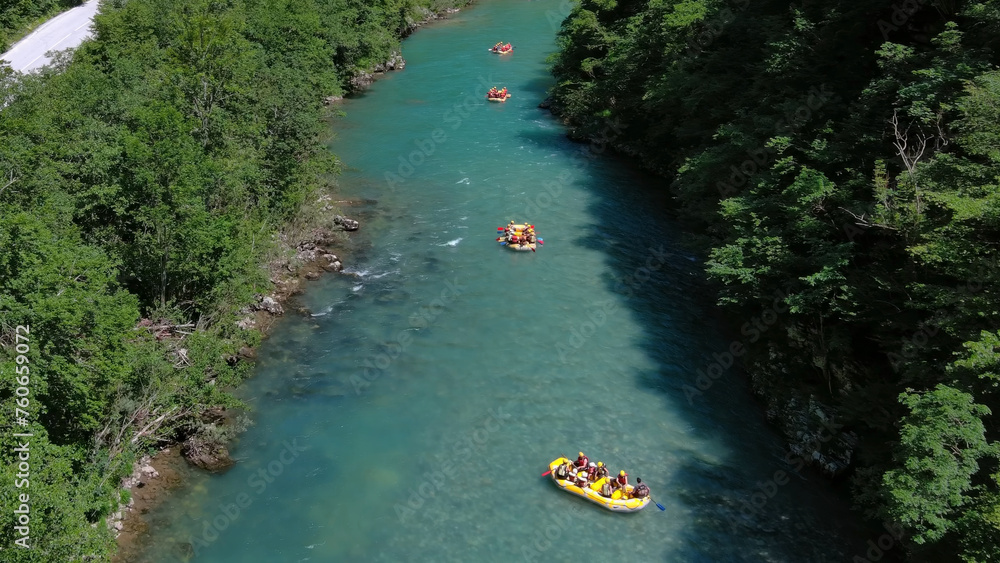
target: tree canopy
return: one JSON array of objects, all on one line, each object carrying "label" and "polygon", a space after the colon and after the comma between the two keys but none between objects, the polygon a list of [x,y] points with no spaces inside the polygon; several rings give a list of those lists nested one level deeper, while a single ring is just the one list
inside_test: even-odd
[{"label": "tree canopy", "polygon": [[[351,0],[133,0],[104,3],[94,23],[95,37],[39,74],[20,75],[0,66],[0,238],[0,373],[12,374],[18,365],[18,326],[30,329],[27,358],[30,406],[26,427],[19,424],[11,408],[19,385],[13,377],[0,377],[0,427],[30,432],[32,467],[29,491],[14,488],[16,465],[0,467],[0,538],[5,562],[107,560],[115,547],[104,520],[122,500],[118,486],[140,453],[201,429],[201,413],[211,406],[239,404],[227,392],[247,373],[248,365],[235,361],[242,346],[255,345],[261,334],[236,326],[242,310],[272,285],[265,264],[274,256],[277,236],[328,181],[337,164],[324,143],[330,129],[324,98],[349,92],[354,75],[390,58],[404,35],[430,11],[466,2],[395,0],[374,3]],[[23,492],[31,494],[31,549],[13,549],[15,509]],[[18,2],[0,11],[0,28],[7,30],[58,2]],[[144,328],[141,320],[186,326],[183,336],[163,338]],[[17,444],[4,440],[0,456],[14,460]]]},{"label": "tree canopy", "polygon": [[787,309],[744,357],[744,367],[762,394],[774,396],[790,390],[815,396],[836,409],[839,422],[862,437],[854,481],[858,501],[871,517],[901,523],[910,549],[957,554],[969,561],[994,560],[1000,548],[997,520],[997,373],[1000,254],[1000,89],[997,46],[1000,12],[994,2],[895,2],[884,0],[813,2],[693,0],[580,0],[559,31],[560,50],[551,60],[556,80],[551,103],[581,140],[595,135],[613,121],[625,129],[611,144],[665,177],[678,216],[705,248],[707,274],[715,283],[718,301],[736,320],[754,317],[787,287]]}]

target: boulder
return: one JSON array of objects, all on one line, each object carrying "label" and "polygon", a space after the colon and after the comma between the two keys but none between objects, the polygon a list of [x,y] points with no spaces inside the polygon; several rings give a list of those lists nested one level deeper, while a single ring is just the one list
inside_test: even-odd
[{"label": "boulder", "polygon": [[283,310],[280,304],[271,296],[263,296],[255,306],[255,310],[262,310],[267,312],[272,315],[279,316],[283,314]]},{"label": "boulder", "polygon": [[374,74],[362,71],[352,76],[350,81],[352,90],[357,91],[363,90],[373,83],[375,79]]},{"label": "boulder", "polygon": [[234,463],[227,449],[220,444],[207,442],[197,436],[188,439],[183,445],[181,452],[187,461],[196,466],[211,472],[221,472],[231,467]]},{"label": "boulder", "polygon": [[386,70],[401,70],[405,68],[405,61],[400,52],[393,52],[389,60],[384,65]]},{"label": "boulder", "polygon": [[302,262],[311,262],[316,260],[319,255],[319,250],[315,248],[309,248],[311,249],[300,250],[297,255],[298,259]]},{"label": "boulder", "polygon": [[342,263],[335,254],[325,254],[322,258],[327,262],[323,267],[326,271],[338,272],[343,269]]},{"label": "boulder", "polygon": [[340,226],[343,230],[348,231],[354,231],[358,229],[360,225],[358,221],[340,215],[336,215],[333,220],[334,225]]}]

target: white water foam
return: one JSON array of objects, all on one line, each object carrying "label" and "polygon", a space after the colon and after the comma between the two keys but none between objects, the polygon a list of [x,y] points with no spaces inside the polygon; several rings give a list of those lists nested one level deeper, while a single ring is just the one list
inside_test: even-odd
[{"label": "white water foam", "polygon": [[461,240],[463,240],[462,236],[459,238],[455,239],[442,244],[437,245],[440,246],[449,246],[453,247],[458,245]]},{"label": "white water foam", "polygon": [[373,279],[379,279],[388,275],[396,273],[400,273],[400,270],[391,270],[378,274],[372,274],[370,277]]},{"label": "white water foam", "polygon": [[324,316],[330,313],[333,309],[333,305],[330,305],[318,313],[313,313],[312,312],[311,317],[319,317]]},{"label": "white water foam", "polygon": [[355,270],[351,268],[343,269],[343,273],[353,275],[360,278],[380,279],[381,278],[391,274],[400,273],[400,270],[396,269],[386,271],[378,273],[373,273],[371,269],[367,269]]}]

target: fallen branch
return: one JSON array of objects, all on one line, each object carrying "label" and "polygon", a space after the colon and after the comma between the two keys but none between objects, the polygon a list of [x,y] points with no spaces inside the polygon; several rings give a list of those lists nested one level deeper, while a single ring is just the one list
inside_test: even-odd
[{"label": "fallen branch", "polygon": [[194,328],[196,325],[193,323],[188,323],[184,324],[167,324],[143,326],[138,326],[134,327],[134,330],[145,329],[152,331],[156,331],[169,330],[173,331],[180,332],[180,331],[176,329],[185,328]]},{"label": "fallen branch", "polygon": [[141,438],[152,434],[167,420],[173,420],[178,418],[187,414],[187,411],[183,411],[167,419],[167,416],[179,408],[175,406],[147,424],[130,440],[133,445]]},{"label": "fallen branch", "polygon": [[877,227],[889,230],[898,231],[897,228],[879,223],[873,222],[865,218],[865,214],[863,213],[859,215],[843,207],[837,207],[841,210],[852,216],[855,220],[855,224],[862,227],[869,228]]}]

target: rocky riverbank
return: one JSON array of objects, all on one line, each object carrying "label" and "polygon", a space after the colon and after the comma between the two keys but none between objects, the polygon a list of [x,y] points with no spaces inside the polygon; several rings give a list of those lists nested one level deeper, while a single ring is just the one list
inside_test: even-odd
[{"label": "rocky riverbank", "polygon": [[151,525],[142,517],[164,500],[167,493],[181,485],[192,469],[182,456],[178,447],[164,448],[154,456],[145,456],[136,463],[132,475],[125,479],[122,484],[123,490],[129,491],[128,502],[108,518],[107,523],[117,534],[118,552],[114,560],[116,563],[128,561],[136,556],[142,544],[141,540],[148,532]]},{"label": "rocky riverbank", "polygon": [[[230,457],[226,444],[218,439],[215,431],[233,425],[232,413],[220,407],[209,407],[200,414],[199,421],[207,431],[187,436],[182,442],[170,444],[152,456],[145,456],[135,463],[131,475],[122,481],[123,499],[127,499],[106,522],[116,536],[119,550],[115,562],[129,561],[138,554],[150,525],[142,516],[162,502],[165,495],[182,484],[185,478],[199,470],[216,473],[226,471],[235,463]],[[323,272],[341,272],[344,263],[332,249],[345,241],[348,233],[360,229],[359,221],[340,215],[340,207],[350,207],[355,202],[334,200],[332,196],[325,194],[317,198],[306,226],[295,232],[278,234],[277,255],[266,267],[273,285],[272,293],[257,296],[256,302],[240,311],[243,316],[236,324],[243,330],[259,330],[265,336],[275,320],[292,307],[293,296],[303,291],[308,281],[318,279]],[[179,331],[173,326],[165,327],[144,319],[139,326],[152,330],[157,338],[170,338]],[[245,346],[232,361],[254,361],[257,352]],[[294,307],[298,314],[309,314],[306,309]],[[178,348],[177,354],[183,356],[184,348]]]},{"label": "rocky riverbank", "polygon": [[[337,200],[330,194],[323,194],[309,207],[310,215],[303,229],[278,234],[277,255],[266,267],[273,287],[272,293],[257,295],[256,302],[241,310],[237,326],[244,330],[258,330],[266,336],[273,322],[292,306],[291,297],[302,292],[307,282],[319,279],[324,272],[339,272],[343,270],[343,260],[331,250],[342,244],[350,233],[361,228],[358,221],[340,214],[340,208],[349,207],[356,202]],[[153,456],[140,459],[135,465],[131,476],[121,483],[122,490],[128,492],[129,501],[121,505],[107,522],[116,535],[118,547],[117,563],[129,561],[139,553],[150,525],[141,517],[163,501],[165,494],[179,486],[193,467],[210,472],[224,472],[234,464],[224,443],[196,434],[186,438],[182,443],[171,444]],[[357,73],[349,82],[354,91],[362,91],[387,72],[405,68],[405,61],[399,51],[394,51],[388,60],[367,71]],[[454,7],[438,12],[427,10],[422,21],[411,21],[403,36],[407,36],[421,26],[459,11]],[[217,408],[210,408],[203,413],[201,422],[209,428],[217,428],[227,424],[227,413]],[[245,346],[232,361],[253,361],[256,354],[254,349]],[[327,105],[341,101],[343,97],[335,96],[324,100]],[[310,314],[306,309],[295,307],[298,314]]]}]

